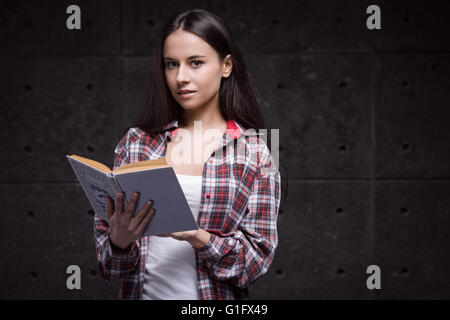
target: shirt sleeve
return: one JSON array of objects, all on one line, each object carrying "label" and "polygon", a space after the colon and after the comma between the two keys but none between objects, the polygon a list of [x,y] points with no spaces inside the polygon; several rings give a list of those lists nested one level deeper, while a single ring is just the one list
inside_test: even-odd
[{"label": "shirt sleeve", "polygon": [[[107,220],[94,216],[94,232],[97,260],[100,272],[103,277],[108,280],[113,280],[122,278],[136,267],[139,260],[140,253],[138,240],[125,249],[121,249],[113,245],[109,238],[110,229]],[[128,140],[128,133],[120,141],[115,149],[114,170],[124,164],[129,163],[129,154],[127,146]]]},{"label": "shirt sleeve", "polygon": [[268,271],[272,262],[278,242],[277,227],[277,220],[280,201],[281,188],[279,171],[272,166],[273,161],[267,148],[261,165],[253,183],[244,217],[236,232],[225,234],[221,234],[213,230],[208,230],[211,234],[209,243],[199,248],[195,249],[200,257],[206,264],[208,270],[212,276],[219,280],[226,280],[241,288],[247,287]]}]

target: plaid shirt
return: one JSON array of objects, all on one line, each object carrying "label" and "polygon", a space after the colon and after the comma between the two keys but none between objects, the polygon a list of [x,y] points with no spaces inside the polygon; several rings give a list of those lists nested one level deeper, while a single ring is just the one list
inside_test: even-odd
[{"label": "plaid shirt", "polygon": [[[198,226],[211,234],[209,243],[194,250],[195,252],[200,299],[249,299],[248,286],[266,273],[272,262],[278,242],[277,221],[281,190],[280,175],[266,144],[255,130],[243,130],[241,125],[232,120],[228,120],[228,125],[220,145],[204,164],[202,179],[201,204],[197,220]],[[124,279],[119,295],[120,299],[141,299],[143,292],[146,257],[149,249],[149,236],[143,237],[131,244],[128,248],[121,250],[111,244],[108,237],[110,229],[107,221],[95,216],[94,230],[95,234],[96,254],[101,275],[107,280]],[[124,164],[165,157],[167,143],[176,133],[179,121],[172,121],[155,139],[137,127],[131,128],[118,144],[115,150],[114,169]]]}]

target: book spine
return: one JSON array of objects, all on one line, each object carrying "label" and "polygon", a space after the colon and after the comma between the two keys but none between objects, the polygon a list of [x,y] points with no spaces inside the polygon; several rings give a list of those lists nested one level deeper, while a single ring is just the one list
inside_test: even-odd
[{"label": "book spine", "polygon": [[115,194],[118,194],[116,193],[121,192],[121,190],[118,183],[116,178],[112,173],[108,173],[107,176],[109,182],[113,189]]}]

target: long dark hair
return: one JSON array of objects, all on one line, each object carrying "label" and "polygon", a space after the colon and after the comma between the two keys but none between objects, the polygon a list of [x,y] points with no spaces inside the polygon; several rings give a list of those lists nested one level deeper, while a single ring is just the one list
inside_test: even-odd
[{"label": "long dark hair", "polygon": [[179,29],[190,32],[201,38],[214,48],[222,61],[230,53],[233,67],[229,78],[222,78],[219,93],[219,106],[223,117],[227,120],[235,120],[246,129],[252,128],[257,130],[265,128],[264,118],[260,108],[260,98],[249,74],[242,53],[236,44],[230,31],[221,18],[203,9],[193,9],[178,15],[164,26],[162,33],[155,50],[150,85],[146,102],[141,107],[134,123],[122,132],[123,137],[131,127],[138,127],[152,136],[154,136],[163,131],[163,127],[175,120],[179,120],[183,109],[173,97],[167,85],[165,74],[163,55],[163,46],[166,39],[171,33]]}]

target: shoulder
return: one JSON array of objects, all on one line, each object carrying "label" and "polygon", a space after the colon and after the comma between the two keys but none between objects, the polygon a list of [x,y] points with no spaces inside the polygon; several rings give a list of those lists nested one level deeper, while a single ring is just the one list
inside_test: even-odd
[{"label": "shoulder", "polygon": [[245,137],[245,141],[246,147],[248,151],[247,156],[251,164],[255,167],[263,174],[271,172],[276,172],[278,169],[276,165],[278,163],[274,157],[278,154],[277,150],[273,150],[273,145],[272,148],[272,153],[267,145],[266,136],[264,135],[248,135],[243,137]]},{"label": "shoulder", "polygon": [[159,134],[155,136],[150,135],[150,134],[138,127],[131,127],[121,139],[117,145],[114,152],[118,154],[126,150],[130,150],[133,145],[150,145],[150,146],[160,139],[161,135]]}]

